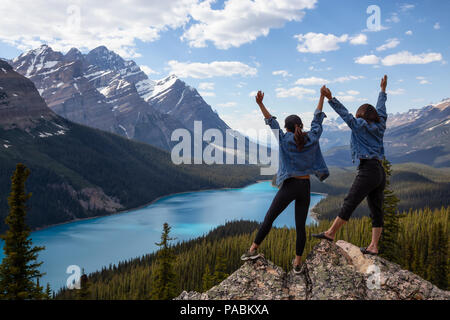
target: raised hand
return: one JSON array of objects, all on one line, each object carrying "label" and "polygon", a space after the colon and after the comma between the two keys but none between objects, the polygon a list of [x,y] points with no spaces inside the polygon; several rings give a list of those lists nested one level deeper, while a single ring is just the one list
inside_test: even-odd
[{"label": "raised hand", "polygon": [[333,99],[332,98],[332,94],[329,88],[328,89],[325,85],[323,86],[322,87],[320,91],[321,92],[321,96],[323,96],[327,98],[329,100]]},{"label": "raised hand", "polygon": [[264,93],[262,91],[258,91],[256,97],[255,96],[256,102],[259,106],[260,105],[263,103]]},{"label": "raised hand", "polygon": [[387,75],[383,75],[385,76],[381,79],[381,83],[380,86],[382,91],[384,92],[386,91],[387,83]]}]

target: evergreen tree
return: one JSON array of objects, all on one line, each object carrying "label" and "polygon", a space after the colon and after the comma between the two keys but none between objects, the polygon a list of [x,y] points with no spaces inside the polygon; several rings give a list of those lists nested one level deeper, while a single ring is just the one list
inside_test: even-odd
[{"label": "evergreen tree", "polygon": [[49,283],[48,282],[46,287],[45,294],[45,299],[49,300],[53,298],[54,293],[52,291]]},{"label": "evergreen tree", "polygon": [[177,279],[173,264],[176,257],[168,242],[176,239],[169,237],[170,230],[171,228],[168,223],[164,223],[161,238],[161,242],[155,244],[160,247],[157,253],[156,265],[157,264],[152,285],[151,298],[157,300],[168,300],[173,298],[178,294],[176,283]]},{"label": "evergreen tree", "polygon": [[202,287],[203,291],[206,291],[210,289],[214,284],[214,278],[210,270],[209,264],[206,264],[205,270],[203,275],[202,278]]},{"label": "evergreen tree", "polygon": [[444,231],[443,225],[440,222],[436,227],[437,230],[432,234],[433,241],[430,250],[430,261],[429,266],[430,268],[428,274],[430,281],[435,284],[441,288],[446,289],[448,288],[448,272],[447,274],[448,266],[448,235]]},{"label": "evergreen tree", "polygon": [[38,252],[44,249],[44,247],[32,247],[32,241],[29,237],[31,231],[25,222],[26,214],[26,202],[32,195],[25,192],[25,183],[30,172],[25,165],[18,163],[12,179],[11,193],[7,200],[10,208],[9,213],[5,220],[8,230],[1,237],[4,241],[4,245],[3,249],[5,255],[0,266],[0,297],[4,299],[40,299],[44,297],[43,289],[39,284],[39,278],[43,275],[38,269],[42,262],[37,262]]},{"label": "evergreen tree", "polygon": [[392,190],[390,186],[390,178],[392,174],[391,164],[385,157],[382,162],[386,177],[386,183],[384,191],[383,212],[384,210],[384,224],[382,236],[380,240],[380,255],[390,261],[399,263],[400,261],[398,238],[400,229],[399,215],[397,210],[397,206],[399,202],[398,198]]},{"label": "evergreen tree", "polygon": [[221,249],[219,251],[216,257],[215,270],[213,278],[214,282],[214,284],[217,284],[221,282],[228,277],[227,268],[227,259]]},{"label": "evergreen tree", "polygon": [[80,278],[80,288],[77,293],[79,301],[80,300],[88,300],[91,298],[91,294],[89,286],[88,278],[83,269],[82,272],[82,274]]}]

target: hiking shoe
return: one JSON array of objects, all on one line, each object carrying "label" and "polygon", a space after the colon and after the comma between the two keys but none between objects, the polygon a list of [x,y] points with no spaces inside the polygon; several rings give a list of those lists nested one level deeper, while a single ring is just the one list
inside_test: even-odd
[{"label": "hiking shoe", "polygon": [[296,274],[300,274],[301,272],[301,270],[302,264],[298,265],[294,265],[295,258],[292,262],[293,268],[293,272]]},{"label": "hiking shoe", "polygon": [[332,242],[335,240],[333,239],[332,239],[325,235],[325,232],[321,232],[323,233],[316,234],[312,234],[311,236],[319,239],[324,239],[329,241]]},{"label": "hiking shoe", "polygon": [[241,256],[241,260],[245,261],[248,260],[252,260],[256,259],[262,255],[256,249],[252,251],[248,251]]}]

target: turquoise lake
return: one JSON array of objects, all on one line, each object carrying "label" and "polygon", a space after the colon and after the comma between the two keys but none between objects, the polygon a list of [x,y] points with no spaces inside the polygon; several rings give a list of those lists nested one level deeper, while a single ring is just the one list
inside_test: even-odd
[{"label": "turquoise lake", "polygon": [[[41,279],[41,285],[49,282],[53,290],[57,290],[65,285],[69,276],[66,272],[67,266],[76,265],[84,269],[86,273],[92,272],[110,264],[136,257],[152,252],[157,248],[155,242],[159,241],[163,223],[167,222],[172,226],[171,235],[179,241],[194,238],[205,234],[215,227],[229,221],[240,219],[262,221],[277,190],[269,181],[263,181],[243,188],[201,191],[173,195],[162,198],[146,207],[108,216],[68,223],[46,228],[32,233],[33,244],[47,248],[39,254],[39,261],[45,262],[40,269],[47,274]],[[294,213],[294,202],[275,221],[274,226],[295,226]],[[311,207],[319,202],[324,196],[319,194],[311,194]],[[308,217],[307,224],[314,223],[314,220]],[[0,260],[4,257],[1,249],[0,254]],[[0,248],[4,244],[0,242]]]}]

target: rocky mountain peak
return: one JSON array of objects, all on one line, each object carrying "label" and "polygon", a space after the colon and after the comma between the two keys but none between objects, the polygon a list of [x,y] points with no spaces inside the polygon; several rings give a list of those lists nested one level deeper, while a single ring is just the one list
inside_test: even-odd
[{"label": "rocky mountain peak", "polygon": [[36,89],[32,81],[29,80],[13,70],[11,66],[6,62],[0,59],[0,126],[5,129],[9,129],[18,128],[25,129],[33,127],[42,119],[52,119],[57,116],[46,106],[45,102]]},{"label": "rocky mountain peak", "polygon": [[85,55],[86,60],[89,64],[98,66],[102,69],[111,69],[116,71],[125,68],[126,66],[125,60],[113,51],[108,50],[105,46],[100,46],[90,51],[86,56]]},{"label": "rocky mountain peak", "polygon": [[292,272],[286,273],[282,269],[263,257],[252,261],[248,261],[226,279],[216,286],[203,293],[183,291],[176,299],[181,300],[229,300],[233,299],[244,300],[329,300],[377,300],[450,299],[450,292],[442,290],[433,285],[429,282],[391,262],[377,256],[363,255],[358,247],[341,240],[334,243],[324,240],[313,249],[304,262],[301,273],[297,275]]},{"label": "rocky mountain peak", "polygon": [[67,61],[82,60],[84,57],[82,53],[76,48],[72,48],[65,54],[64,59]]}]

